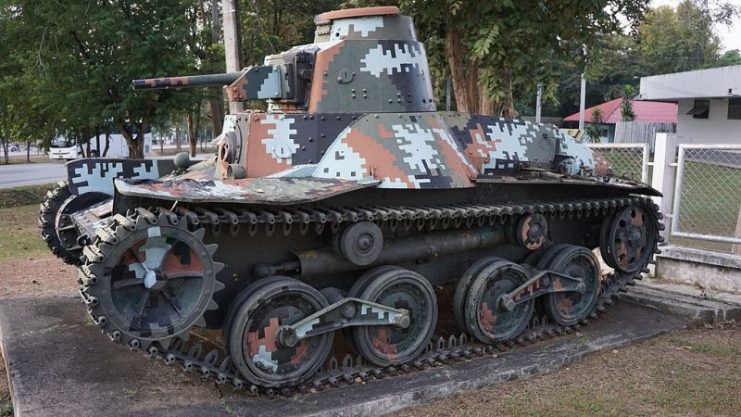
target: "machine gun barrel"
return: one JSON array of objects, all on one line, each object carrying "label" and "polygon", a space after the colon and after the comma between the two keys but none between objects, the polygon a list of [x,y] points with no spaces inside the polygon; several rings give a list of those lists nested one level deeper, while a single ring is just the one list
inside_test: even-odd
[{"label": "machine gun barrel", "polygon": [[142,79],[132,81],[132,87],[134,90],[180,88],[185,87],[196,87],[219,86],[230,85],[241,76],[244,72],[231,72],[229,73],[213,74],[186,76],[169,77]]}]

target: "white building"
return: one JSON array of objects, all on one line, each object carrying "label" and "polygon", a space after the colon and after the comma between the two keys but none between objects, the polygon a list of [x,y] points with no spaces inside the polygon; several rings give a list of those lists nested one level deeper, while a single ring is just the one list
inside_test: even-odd
[{"label": "white building", "polygon": [[678,103],[677,136],[680,143],[735,144],[741,143],[741,65],[660,75],[641,78],[640,89],[640,100],[668,101]]}]

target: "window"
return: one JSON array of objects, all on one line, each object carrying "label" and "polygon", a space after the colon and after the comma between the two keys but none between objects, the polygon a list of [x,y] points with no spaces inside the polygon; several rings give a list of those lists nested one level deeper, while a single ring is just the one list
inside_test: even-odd
[{"label": "window", "polygon": [[707,119],[709,116],[710,99],[695,99],[693,107],[686,114],[691,115],[696,119]]},{"label": "window", "polygon": [[729,98],[728,109],[728,114],[727,118],[730,120],[741,120],[741,98]]}]

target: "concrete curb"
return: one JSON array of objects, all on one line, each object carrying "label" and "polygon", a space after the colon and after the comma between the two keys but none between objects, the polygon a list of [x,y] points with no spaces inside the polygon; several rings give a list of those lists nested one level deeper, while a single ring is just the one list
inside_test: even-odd
[{"label": "concrete curb", "polygon": [[653,307],[663,311],[687,317],[697,322],[710,324],[730,320],[741,320],[741,303],[737,303],[730,299],[720,299],[688,286],[676,285],[668,285],[653,283],[639,283],[626,293],[620,295],[620,298],[632,301],[636,303]]},{"label": "concrete curb", "polygon": [[0,301],[0,323],[3,350],[7,362],[16,416],[98,416],[102,415],[147,416],[191,416],[195,415],[284,417],[291,416],[372,416],[385,414],[458,392],[480,388],[519,378],[525,378],[552,371],[594,352],[621,347],[684,326],[687,320],[671,314],[627,302],[619,302],[600,319],[577,334],[554,338],[498,355],[451,363],[446,366],[402,375],[392,378],[288,398],[271,399],[250,397],[245,393],[203,382],[197,377],[183,374],[181,370],[148,360],[143,355],[110,343],[96,327],[86,323],[84,309],[67,297]]}]

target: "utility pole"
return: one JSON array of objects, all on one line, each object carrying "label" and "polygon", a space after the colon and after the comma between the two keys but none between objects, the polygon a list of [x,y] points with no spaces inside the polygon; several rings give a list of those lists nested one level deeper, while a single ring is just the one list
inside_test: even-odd
[{"label": "utility pole", "polygon": [[585,113],[586,91],[586,80],[585,75],[586,69],[587,49],[586,45],[583,45],[583,54],[585,62],[584,63],[584,69],[581,75],[580,105],[579,120],[579,129],[582,133],[585,129]]},{"label": "utility pole", "polygon": [[541,111],[543,87],[543,83],[539,82],[537,85],[536,107],[535,122],[540,124],[541,120]]},{"label": "utility pole", "polygon": [[[241,35],[239,5],[239,0],[222,0],[223,29],[224,33],[224,40],[226,64],[226,72],[235,72],[241,70],[242,61],[241,52]],[[242,102],[229,102],[229,113],[233,114],[245,110]]]},{"label": "utility pole", "polygon": [[582,72],[581,79],[580,105],[579,120],[579,130],[584,132],[585,126],[585,109],[586,83],[585,74]]}]

